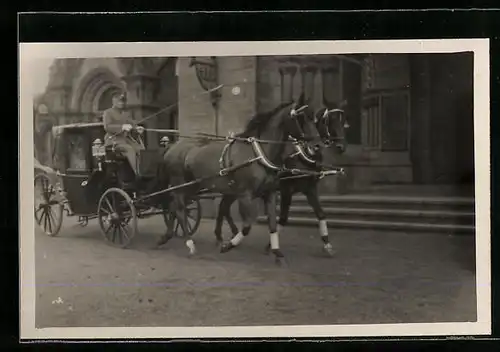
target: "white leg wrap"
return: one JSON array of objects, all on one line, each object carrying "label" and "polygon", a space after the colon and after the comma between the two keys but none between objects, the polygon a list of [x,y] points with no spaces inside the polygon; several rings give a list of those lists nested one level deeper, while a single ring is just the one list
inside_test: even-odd
[{"label": "white leg wrap", "polygon": [[234,246],[238,246],[242,241],[244,237],[244,236],[240,231],[235,237],[230,240],[231,244]]},{"label": "white leg wrap", "polygon": [[193,251],[195,250],[195,246],[193,240],[190,239],[186,241],[186,246],[191,250],[189,251]]},{"label": "white leg wrap", "polygon": [[277,232],[273,232],[275,233],[270,233],[270,237],[271,249],[279,249],[279,233]]},{"label": "white leg wrap", "polygon": [[324,219],[319,221],[319,228],[320,236],[324,237],[328,236],[328,229],[326,219],[325,221]]}]

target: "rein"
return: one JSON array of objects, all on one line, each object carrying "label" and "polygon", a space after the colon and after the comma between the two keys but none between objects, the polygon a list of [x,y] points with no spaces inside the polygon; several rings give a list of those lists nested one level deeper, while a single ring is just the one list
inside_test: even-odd
[{"label": "rein", "polygon": [[[147,116],[135,123],[136,125],[144,122],[160,114],[161,113],[173,108],[178,105],[181,101],[186,100],[189,98],[187,97],[179,99],[178,98],[177,102],[167,106],[152,114]],[[213,88],[189,97],[191,99],[197,96],[201,96],[203,95],[210,94],[224,87],[224,83],[219,85]],[[110,136],[110,138],[112,138],[124,132],[125,131],[120,131]]]}]

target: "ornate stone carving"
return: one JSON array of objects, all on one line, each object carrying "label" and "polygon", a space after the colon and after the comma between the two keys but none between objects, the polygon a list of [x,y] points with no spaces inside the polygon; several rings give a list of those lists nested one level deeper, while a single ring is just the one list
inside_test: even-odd
[{"label": "ornate stone carving", "polygon": [[375,72],[376,68],[375,65],[375,61],[372,55],[368,55],[364,58],[363,63],[363,89],[366,90],[374,88],[375,84]]},{"label": "ornate stone carving", "polygon": [[158,66],[163,62],[156,58],[152,58],[145,57],[141,58],[118,58],[117,63],[119,68],[122,73],[122,79],[126,85],[128,103],[132,105],[152,105],[156,99],[158,91],[159,78],[157,74]]},{"label": "ornate stone carving", "polygon": [[[196,74],[198,80],[202,88],[207,91],[214,88],[218,86],[218,67],[217,60],[214,56],[209,58],[192,58],[190,63],[190,67],[194,67]],[[216,108],[218,104],[221,97],[220,91],[217,90],[210,93],[211,102],[213,107]]]},{"label": "ornate stone carving", "polygon": [[48,88],[50,89],[67,88],[71,88],[73,79],[75,77],[82,65],[85,59],[77,58],[79,59],[69,58],[63,59],[55,59],[53,63],[49,69],[49,79]]},{"label": "ornate stone carving", "polygon": [[143,58],[120,58],[116,59],[120,70],[123,76],[141,75],[142,76],[155,76],[158,66],[158,58],[141,57]]}]

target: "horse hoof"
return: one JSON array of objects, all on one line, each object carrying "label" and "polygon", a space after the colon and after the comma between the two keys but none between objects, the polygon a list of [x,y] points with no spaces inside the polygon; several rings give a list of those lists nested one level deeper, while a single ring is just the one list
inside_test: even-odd
[{"label": "horse hoof", "polygon": [[287,263],[284,257],[282,257],[276,256],[275,259],[275,264],[280,267],[284,267],[287,266]]},{"label": "horse hoof", "polygon": [[194,251],[190,251],[188,254],[188,258],[192,258],[196,256],[197,253],[196,250],[192,250]]},{"label": "horse hoof", "polygon": [[223,243],[223,241],[221,240],[216,240],[215,242],[215,246],[217,247],[221,247]]},{"label": "horse hoof", "polygon": [[160,248],[162,246],[167,243],[167,241],[161,240],[156,243],[156,248]]},{"label": "horse hoof", "polygon": [[163,236],[157,241],[156,246],[156,248],[158,248],[166,244],[172,237],[170,236]]},{"label": "horse hoof", "polygon": [[335,253],[335,250],[333,248],[331,244],[324,246],[323,249],[324,253],[329,257],[334,257]]},{"label": "horse hoof", "polygon": [[220,252],[222,253],[226,253],[228,252],[235,247],[231,242],[227,242],[229,243],[222,244],[221,247]]},{"label": "horse hoof", "polygon": [[264,250],[264,254],[267,255],[269,255],[271,252],[271,246],[269,245],[267,245]]}]

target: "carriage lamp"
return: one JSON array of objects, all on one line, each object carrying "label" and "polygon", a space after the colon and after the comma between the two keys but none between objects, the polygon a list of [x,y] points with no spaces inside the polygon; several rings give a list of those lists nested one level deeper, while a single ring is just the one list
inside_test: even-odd
[{"label": "carriage lamp", "polygon": [[105,155],[105,147],[101,140],[99,138],[95,139],[92,145],[92,156],[98,159],[98,167],[99,171],[102,171],[102,165],[101,160]]},{"label": "carriage lamp", "polygon": [[92,145],[92,155],[97,158],[102,157],[105,155],[105,150],[104,146],[102,142],[98,137],[97,139],[95,139]]}]

